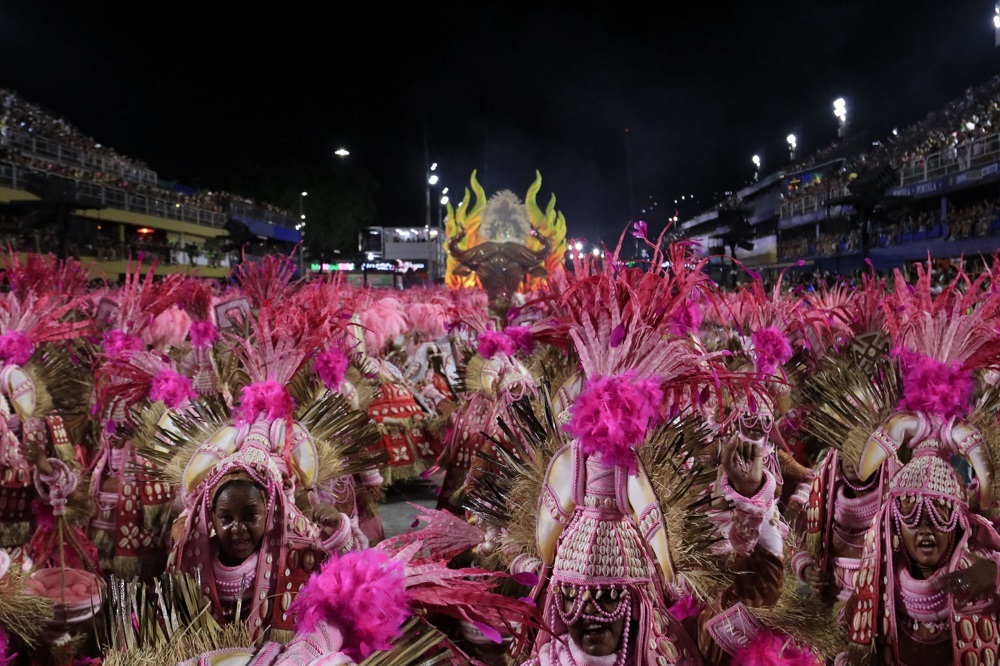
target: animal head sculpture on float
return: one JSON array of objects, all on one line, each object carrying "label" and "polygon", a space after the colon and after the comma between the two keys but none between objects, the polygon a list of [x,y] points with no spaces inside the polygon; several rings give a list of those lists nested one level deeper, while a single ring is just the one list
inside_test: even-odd
[{"label": "animal head sculpture on float", "polygon": [[470,182],[477,199],[470,207],[470,193],[467,188],[463,200],[457,209],[447,204],[448,259],[445,284],[451,288],[480,286],[487,291],[491,309],[495,316],[504,316],[515,294],[522,288],[530,289],[533,283],[560,269],[566,246],[566,228],[564,216],[555,210],[554,194],[544,212],[536,205],[536,197],[541,185],[541,176],[536,171],[536,179],[529,189],[526,202],[522,203],[513,192],[506,190],[497,193],[487,201],[484,190],[478,182],[474,170]]}]

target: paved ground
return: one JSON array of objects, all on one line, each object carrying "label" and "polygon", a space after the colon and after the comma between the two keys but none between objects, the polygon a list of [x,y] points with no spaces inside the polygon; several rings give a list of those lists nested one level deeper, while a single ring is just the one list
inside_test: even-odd
[{"label": "paved ground", "polygon": [[418,511],[410,504],[414,504],[431,509],[436,507],[437,500],[436,485],[432,480],[401,483],[395,484],[387,490],[385,502],[380,506],[381,515],[386,537],[406,532],[411,526]]}]

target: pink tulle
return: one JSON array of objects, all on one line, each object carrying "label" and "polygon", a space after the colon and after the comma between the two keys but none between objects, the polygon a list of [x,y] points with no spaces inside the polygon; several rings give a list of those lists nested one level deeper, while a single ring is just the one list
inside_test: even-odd
[{"label": "pink tulle", "polygon": [[374,548],[330,557],[317,574],[313,574],[289,610],[297,613],[297,632],[312,632],[320,621],[338,628],[344,638],[343,652],[359,663],[376,650],[389,649],[391,640],[399,635],[402,624],[410,614],[403,563],[393,560],[386,554]]},{"label": "pink tulle", "polygon": [[317,375],[326,387],[331,391],[339,391],[349,364],[349,359],[343,352],[333,346],[317,355],[314,364],[314,369]]},{"label": "pink tulle", "polygon": [[514,353],[515,345],[514,341],[502,332],[491,331],[487,330],[480,333],[477,337],[477,353],[484,358],[489,359],[498,353],[504,353],[510,355]]},{"label": "pink tulle", "polygon": [[287,388],[272,380],[268,380],[264,382],[248,385],[242,389],[240,404],[236,411],[236,417],[237,423],[254,422],[262,412],[266,420],[273,421],[279,418],[288,418],[292,415],[294,408],[294,402]]},{"label": "pink tulle", "polygon": [[111,357],[116,357],[127,351],[138,351],[144,349],[145,345],[140,338],[130,335],[119,329],[116,329],[104,334],[103,338],[105,354]]},{"label": "pink tulle", "polygon": [[601,455],[603,463],[608,466],[619,465],[628,467],[633,472],[636,468],[634,449],[643,444],[650,421],[659,418],[658,407],[664,396],[657,380],[652,378],[637,378],[633,372],[616,376],[600,376],[589,379],[583,391],[571,408],[572,418],[564,429],[577,439],[584,453]]},{"label": "pink tulle", "polygon": [[168,408],[176,409],[198,396],[192,387],[191,380],[187,377],[179,374],[168,367],[164,367],[153,377],[148,397],[152,401],[162,401]]},{"label": "pink tulle", "polygon": [[517,350],[529,353],[534,349],[535,341],[530,329],[525,326],[512,326],[504,329],[504,334],[512,340]]},{"label": "pink tulle", "polygon": [[190,339],[193,346],[200,348],[205,348],[215,343],[219,338],[217,329],[211,321],[196,321],[191,324],[189,332]]},{"label": "pink tulle", "polygon": [[5,363],[20,365],[26,364],[30,359],[35,349],[34,345],[28,335],[21,331],[14,330],[3,333],[0,337],[0,359]]},{"label": "pink tulle", "polygon": [[772,374],[778,366],[790,360],[793,354],[793,349],[786,335],[780,329],[769,327],[754,331],[751,340],[753,344],[756,370],[761,373]]},{"label": "pink tulle", "polygon": [[959,361],[950,364],[906,350],[898,353],[902,359],[903,397],[899,404],[901,409],[919,411],[929,414],[936,414],[948,418],[966,414],[970,408],[973,389],[973,378],[971,373],[962,369]]},{"label": "pink tulle", "polygon": [[788,637],[765,631],[757,636],[745,647],[733,655],[733,663],[743,666],[823,666],[823,662],[811,651],[798,646]]}]

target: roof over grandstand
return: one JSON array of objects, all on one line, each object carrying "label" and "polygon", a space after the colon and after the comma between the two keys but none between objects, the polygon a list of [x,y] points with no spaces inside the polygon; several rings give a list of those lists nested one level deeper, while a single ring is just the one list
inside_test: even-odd
[{"label": "roof over grandstand", "polygon": [[917,120],[1000,72],[1000,50],[994,44],[993,1],[952,3],[924,0],[904,2],[810,3],[662,3],[645,13],[619,5],[584,13],[578,5],[517,7],[487,3],[322,4],[300,8],[239,11],[230,3],[120,3],[117,10],[74,2],[4,4],[0,9],[0,88],[12,89],[63,117],[88,135],[150,165],[160,176],[211,189],[213,174],[261,165],[337,160],[332,151],[343,146],[381,181],[379,206],[386,224],[412,224],[424,219],[426,159],[439,163],[443,183],[459,194],[475,169],[488,194],[507,188],[523,196],[538,170],[543,178],[541,201],[555,194],[572,236],[614,240],[630,219],[645,218],[654,229],[678,208],[685,215],[707,206],[713,193],[742,188],[753,175],[752,154],[762,155],[765,173],[789,164],[786,135],[796,134],[799,155],[828,146],[838,135],[831,102],[846,98],[853,130],[876,139]]}]

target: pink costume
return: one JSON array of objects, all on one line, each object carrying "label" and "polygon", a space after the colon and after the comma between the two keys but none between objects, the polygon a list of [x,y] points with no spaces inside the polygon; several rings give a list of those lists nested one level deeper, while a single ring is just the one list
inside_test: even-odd
[{"label": "pink costume", "polygon": [[133,355],[145,352],[146,347],[139,336],[154,317],[175,303],[182,296],[183,278],[179,275],[169,275],[161,280],[154,280],[155,262],[143,277],[141,264],[127,274],[125,285],[101,299],[97,314],[98,325],[106,326],[101,353],[95,360],[95,417],[99,425],[98,448],[90,469],[91,476],[89,492],[96,505],[90,528],[91,537],[100,550],[101,564],[106,570],[127,578],[135,575],[154,576],[162,571],[167,551],[166,534],[175,490],[156,475],[152,464],[137,455],[131,436],[134,426],[131,408],[147,397],[124,387],[126,380],[112,369],[118,364],[128,364]]},{"label": "pink costume", "polygon": [[537,396],[535,381],[527,369],[514,355],[515,350],[513,341],[498,349],[492,339],[509,340],[505,334],[493,331],[485,331],[479,334],[478,355],[469,361],[466,373],[466,393],[462,404],[453,415],[446,442],[447,469],[437,507],[461,514],[461,496],[471,474],[477,473],[484,465],[478,454],[494,454],[494,440],[504,441],[506,437],[498,423],[498,418],[506,415],[513,404],[519,400]]},{"label": "pink costume", "polygon": [[831,575],[831,584],[825,593],[841,601],[848,599],[854,589],[854,580],[858,570],[865,536],[882,504],[881,475],[875,475],[866,481],[851,482],[841,470],[839,450],[831,449],[823,459],[813,480],[805,509],[805,533],[818,535],[817,553],[813,553],[803,547],[792,556],[792,569],[803,581],[804,571],[811,566]]},{"label": "pink costume", "polygon": [[[974,599],[962,598],[941,587],[939,580],[942,576],[963,570],[980,558],[1000,563],[1000,536],[987,521],[970,510],[963,485],[948,462],[941,458],[941,450],[929,445],[914,452],[914,457],[891,479],[886,500],[867,535],[861,566],[856,577],[856,591],[848,606],[848,623],[851,652],[857,659],[874,657],[876,663],[915,666],[928,663],[983,664],[995,663],[998,653],[998,612],[1000,608],[1000,589],[994,588]],[[928,517],[936,530],[951,535],[951,545],[934,574],[926,579],[914,578],[900,532],[901,525],[915,526]],[[910,503],[907,514],[901,508],[901,498]]]},{"label": "pink costume", "polygon": [[[85,299],[82,292],[76,293],[72,284],[81,269],[78,264],[56,262],[54,257],[29,259],[23,266],[15,256],[5,257],[6,269],[4,277],[8,290],[0,298],[0,545],[11,553],[19,565],[32,563],[31,553],[23,551],[35,530],[38,511],[37,473],[29,456],[29,447],[48,457],[58,471],[50,480],[54,484],[53,495],[59,497],[63,488],[75,487],[79,470],[77,449],[70,440],[60,410],[64,405],[55,404],[47,387],[36,383],[73,368],[67,350],[67,342],[88,332],[90,323],[84,320],[72,321]],[[45,508],[45,523],[51,522],[51,508]]]},{"label": "pink costume", "polygon": [[[280,446],[287,423],[281,419],[270,422],[261,417],[252,424],[242,424],[234,434],[235,451],[217,462],[197,484],[189,501],[190,508],[185,517],[183,537],[174,547],[173,563],[178,570],[191,572],[200,568],[205,593],[212,600],[214,613],[222,621],[233,621],[237,600],[242,601],[247,623],[256,634],[269,629],[292,630],[292,620],[287,609],[311,572],[317,570],[329,553],[340,553],[353,549],[356,544],[350,521],[343,519],[337,532],[326,536],[297,509],[289,492],[289,472],[281,457]],[[266,531],[258,551],[236,567],[228,567],[220,563],[212,534],[212,501],[219,488],[228,478],[245,477],[264,490],[266,505]],[[206,454],[211,455],[212,446],[207,443],[202,447]]]},{"label": "pink costume", "polygon": [[[660,569],[648,543],[664,529],[656,502],[643,507],[633,507],[628,499],[629,470],[627,466],[607,466],[595,455],[584,454],[578,446],[570,446],[557,453],[555,459],[565,452],[571,456],[573,480],[572,510],[568,513],[563,509],[563,501],[546,487],[538,511],[549,514],[563,527],[548,582],[543,609],[544,622],[553,633],[541,633],[534,647],[535,663],[545,666],[558,666],[688,664],[701,664],[701,658],[693,641],[667,611]],[[587,600],[595,588],[620,599],[616,610],[608,613],[598,606],[597,622],[611,622],[624,618],[622,641],[618,649],[606,658],[585,655],[569,636],[566,626],[590,615],[584,613]]]}]

